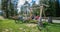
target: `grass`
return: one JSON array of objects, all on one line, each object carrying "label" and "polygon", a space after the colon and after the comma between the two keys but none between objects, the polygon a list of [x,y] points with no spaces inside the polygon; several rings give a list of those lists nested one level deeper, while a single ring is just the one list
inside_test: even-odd
[{"label": "grass", "polygon": [[[7,32],[5,31],[12,32],[10,31],[15,32],[40,32],[37,27],[38,26],[31,27],[27,26],[28,23],[16,24],[14,20],[0,20],[0,32],[4,32],[2,31]],[[35,25],[34,23],[33,25]]]},{"label": "grass", "polygon": [[6,19],[8,20],[0,20],[0,32],[12,32],[10,31],[14,32],[60,32],[60,22],[59,24],[55,23],[51,24],[46,23],[44,24],[44,28],[40,31],[39,30],[37,26],[37,24],[29,23],[20,23],[16,24],[14,20],[10,20]]},{"label": "grass", "polygon": [[60,32],[60,24],[50,24],[50,27],[48,25],[48,30],[50,28],[50,31],[53,32]]},{"label": "grass", "polygon": [[60,32],[60,23],[52,23],[54,24],[48,23],[50,24],[44,25],[47,27],[43,28],[42,32]]}]

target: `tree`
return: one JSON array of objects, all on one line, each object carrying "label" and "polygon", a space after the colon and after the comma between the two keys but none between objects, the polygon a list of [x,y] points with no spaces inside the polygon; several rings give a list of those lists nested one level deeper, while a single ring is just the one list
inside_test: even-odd
[{"label": "tree", "polygon": [[10,0],[2,0],[2,10],[4,11],[4,15],[6,18],[10,18],[8,17],[13,16],[17,14],[17,12],[18,11],[14,10],[14,4],[10,2],[12,1]]},{"label": "tree", "polygon": [[35,3],[35,2],[34,0],[32,7],[33,12],[31,13],[37,16],[38,15],[40,15],[40,7],[39,9],[40,6]]},{"label": "tree", "polygon": [[49,18],[48,17],[48,22],[51,23],[52,23],[52,16],[55,17],[56,17],[56,12],[55,8],[56,10],[55,4],[55,0],[49,0],[49,6],[47,10],[49,12],[47,13]]},{"label": "tree", "polygon": [[2,9],[5,13],[4,12],[4,16],[8,18],[8,14],[9,16],[8,11],[8,1],[10,0],[2,0]]},{"label": "tree", "polygon": [[25,1],[24,5],[21,6],[21,14],[25,14],[23,15],[27,17],[28,15],[29,17],[30,9],[30,3],[29,5],[28,1]]},{"label": "tree", "polygon": [[17,14],[17,9],[14,9],[14,4],[10,3],[9,8],[10,16],[16,16]]},{"label": "tree", "polygon": [[51,1],[53,0],[50,0],[49,3],[49,8],[48,9],[51,14],[51,16],[56,17],[56,12],[55,7],[56,9],[55,4],[55,0]]}]

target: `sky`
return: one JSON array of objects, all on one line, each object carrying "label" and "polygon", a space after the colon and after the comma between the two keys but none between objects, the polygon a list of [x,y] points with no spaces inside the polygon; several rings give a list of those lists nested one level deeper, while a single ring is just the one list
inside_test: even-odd
[{"label": "sky", "polygon": [[[20,0],[18,2],[18,6],[20,6],[24,4],[25,2],[25,0]],[[27,1],[31,4],[33,3],[31,3],[32,1],[32,0],[26,0]],[[39,0],[33,0],[34,1],[36,1],[36,4],[38,4]]]},{"label": "sky", "polygon": [[[19,7],[25,3],[25,0],[20,0],[18,2],[18,7]],[[26,0],[27,1],[30,3],[31,6],[32,2],[31,4],[32,1],[32,0]],[[38,4],[39,0],[33,0],[34,1],[36,1],[36,4]]]},{"label": "sky", "polygon": [[59,0],[59,4],[60,2],[60,0]]},{"label": "sky", "polygon": [[[20,8],[22,4],[23,6],[24,2],[25,4],[25,0],[21,0],[19,0],[18,3],[17,7],[18,6],[17,10],[18,8],[18,13],[21,9]],[[32,5],[32,0],[30,0],[26,0],[26,2],[27,1],[31,4],[29,5]],[[36,1],[36,4],[40,3],[39,2],[39,0],[34,0],[33,1]]]}]

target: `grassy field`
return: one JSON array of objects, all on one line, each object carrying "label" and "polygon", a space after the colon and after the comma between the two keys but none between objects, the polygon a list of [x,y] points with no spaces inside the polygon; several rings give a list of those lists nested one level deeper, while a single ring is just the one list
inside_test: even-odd
[{"label": "grassy field", "polygon": [[11,32],[11,31],[14,32],[40,32],[37,27],[36,25],[38,24],[28,24],[28,23],[16,24],[14,20],[0,20],[0,32],[8,32],[6,31]]},{"label": "grassy field", "polygon": [[43,24],[46,26],[40,31],[39,30],[37,26],[37,24],[29,23],[20,23],[16,24],[14,20],[10,20],[6,19],[8,20],[0,20],[0,32],[56,32],[60,32],[60,24],[55,24],[57,23],[53,24]]},{"label": "grassy field", "polygon": [[51,24],[43,25],[45,26],[42,30],[41,32],[60,32],[60,23],[55,23]]}]

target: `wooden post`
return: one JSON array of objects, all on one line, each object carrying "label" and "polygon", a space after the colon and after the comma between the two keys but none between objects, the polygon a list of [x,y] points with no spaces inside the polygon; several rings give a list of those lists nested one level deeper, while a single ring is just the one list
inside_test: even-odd
[{"label": "wooden post", "polygon": [[44,19],[45,22],[46,20],[46,18],[45,11],[43,11]]},{"label": "wooden post", "polygon": [[40,18],[38,24],[40,27],[43,27],[42,18],[43,6],[40,6]]}]

